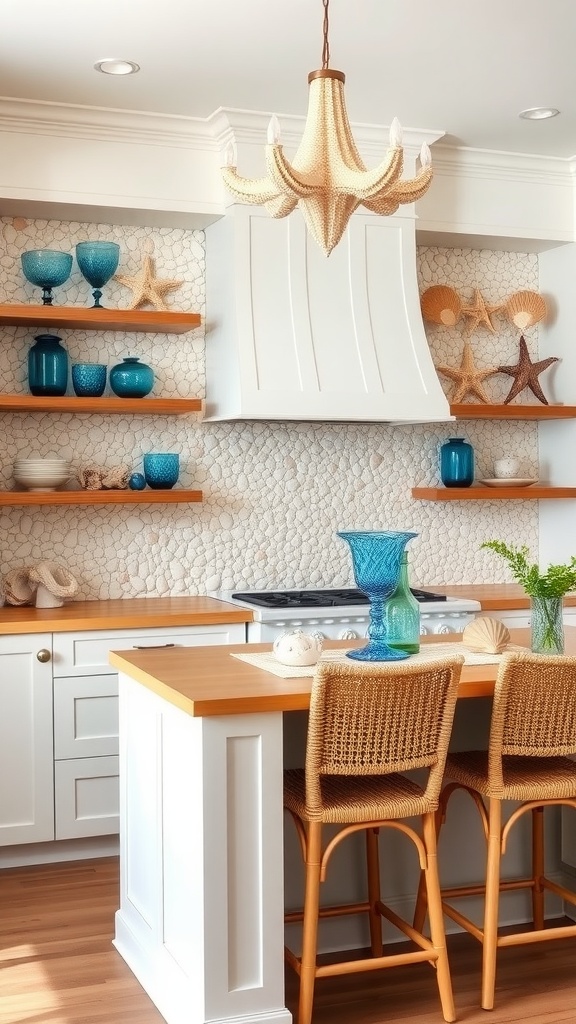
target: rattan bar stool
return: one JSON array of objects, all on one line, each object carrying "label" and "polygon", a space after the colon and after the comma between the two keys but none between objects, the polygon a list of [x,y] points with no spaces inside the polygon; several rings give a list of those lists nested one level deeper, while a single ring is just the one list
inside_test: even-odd
[{"label": "rattan bar stool", "polygon": [[[298,1024],[310,1024],[316,978],[426,961],[435,966],[444,1020],[453,1022],[455,1014],[445,941],[436,855],[435,819],[463,657],[450,659],[382,664],[320,663],[313,682],[308,728],[305,768],[285,770],[284,805],[295,821],[305,864],[304,909],[286,914],[286,922],[303,921],[302,956],[285,949],[286,959],[300,977]],[[395,828],[409,837],[415,845],[425,880],[431,924],[431,940],[424,936],[381,902],[378,848],[379,828]],[[320,908],[320,890],[332,852],[343,839],[362,829],[366,834],[368,898],[364,903]],[[371,958],[317,966],[317,934],[319,917],[367,913],[371,940]],[[416,944],[417,950],[383,956],[382,916],[389,920]],[[424,788],[401,772],[428,767],[428,778]],[[342,826],[328,843],[323,844],[323,826],[327,824]],[[422,817],[422,836],[401,820],[413,816]]]},{"label": "rattan bar stool", "polygon": [[[449,754],[446,763],[446,777],[452,779],[443,789],[437,819],[437,833],[445,818],[448,801],[455,791],[463,789],[469,793],[479,810],[487,843],[486,879],[483,884],[441,890],[444,913],[477,938],[483,945],[481,1006],[487,1010],[494,1007],[497,948],[576,935],[576,924],[544,929],[544,897],[546,889],[576,906],[576,894],[546,878],[544,872],[544,808],[555,805],[567,805],[576,809],[576,763],[568,756],[576,754],[576,657],[534,655],[527,652],[504,655],[496,680],[488,750]],[[529,878],[501,881],[500,865],[511,828],[527,811],[532,813],[532,872]],[[498,928],[500,891],[530,888],[532,896],[533,930],[499,935]],[[447,902],[454,897],[485,893],[483,929],[479,928]],[[421,883],[414,920],[414,927],[423,927],[426,897]],[[520,802],[503,824],[502,803],[508,800]]]}]

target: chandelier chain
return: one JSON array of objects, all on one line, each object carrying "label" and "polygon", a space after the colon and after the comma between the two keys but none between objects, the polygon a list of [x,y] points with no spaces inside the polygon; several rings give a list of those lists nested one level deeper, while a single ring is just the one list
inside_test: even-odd
[{"label": "chandelier chain", "polygon": [[322,62],[322,70],[328,69],[330,56],[328,35],[329,27],[329,15],[328,17],[329,0],[323,0],[324,15],[323,22],[323,39]]}]

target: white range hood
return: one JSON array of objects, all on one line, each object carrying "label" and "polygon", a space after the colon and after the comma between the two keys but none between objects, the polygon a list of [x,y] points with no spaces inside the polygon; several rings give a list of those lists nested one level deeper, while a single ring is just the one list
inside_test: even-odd
[{"label": "white range hood", "polygon": [[206,230],[206,420],[278,420],[412,422],[451,420],[449,407],[432,362],[422,320],[416,276],[415,215],[384,217],[358,212],[352,217],[344,238],[327,259],[308,234],[298,210],[282,220],[274,220],[260,207],[236,205]]}]

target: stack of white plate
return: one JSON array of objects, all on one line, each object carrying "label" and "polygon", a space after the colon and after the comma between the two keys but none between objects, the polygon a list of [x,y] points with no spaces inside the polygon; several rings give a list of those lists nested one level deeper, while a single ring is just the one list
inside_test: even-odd
[{"label": "stack of white plate", "polygon": [[38,458],[21,458],[16,460],[13,466],[13,474],[17,483],[31,491],[53,491],[59,486],[68,481],[71,475],[70,463],[64,459],[56,458]]}]

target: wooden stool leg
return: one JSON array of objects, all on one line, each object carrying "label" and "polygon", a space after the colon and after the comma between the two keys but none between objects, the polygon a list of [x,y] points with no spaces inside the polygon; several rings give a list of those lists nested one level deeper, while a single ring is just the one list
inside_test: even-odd
[{"label": "wooden stool leg", "polygon": [[[427,912],[426,895],[426,883],[424,871],[421,870],[418,888],[413,919],[413,927],[422,934],[424,925]],[[435,814],[436,843],[438,842],[440,831],[442,825],[445,809],[441,803]]]},{"label": "wooden stool leg", "polygon": [[379,838],[379,830],[372,828],[366,830],[366,844],[369,914],[369,920],[372,955],[378,957],[383,955],[382,928],[382,919],[377,907],[380,900]]},{"label": "wooden stool leg", "polygon": [[495,985],[498,927],[501,845],[501,801],[490,797],[489,806],[489,829],[486,878],[483,947],[482,990],[481,1006],[485,1009],[493,1009]]},{"label": "wooden stool leg", "polygon": [[320,879],[321,835],[322,826],[320,822],[310,822],[308,826],[306,847],[305,886],[302,950],[300,980],[298,1024],[310,1024],[312,1013],[316,967]]},{"label": "wooden stool leg", "polygon": [[436,963],[438,987],[444,1020],[450,1023],[456,1019],[445,936],[438,870],[435,816],[432,812],[423,816],[423,827],[424,841],[427,854],[425,876],[426,891],[430,924],[431,939],[438,956]]},{"label": "wooden stool leg", "polygon": [[544,875],[544,807],[532,809],[532,872],[534,883],[532,891],[533,925],[535,930],[540,930],[544,928],[544,889],[542,883],[542,879]]}]

